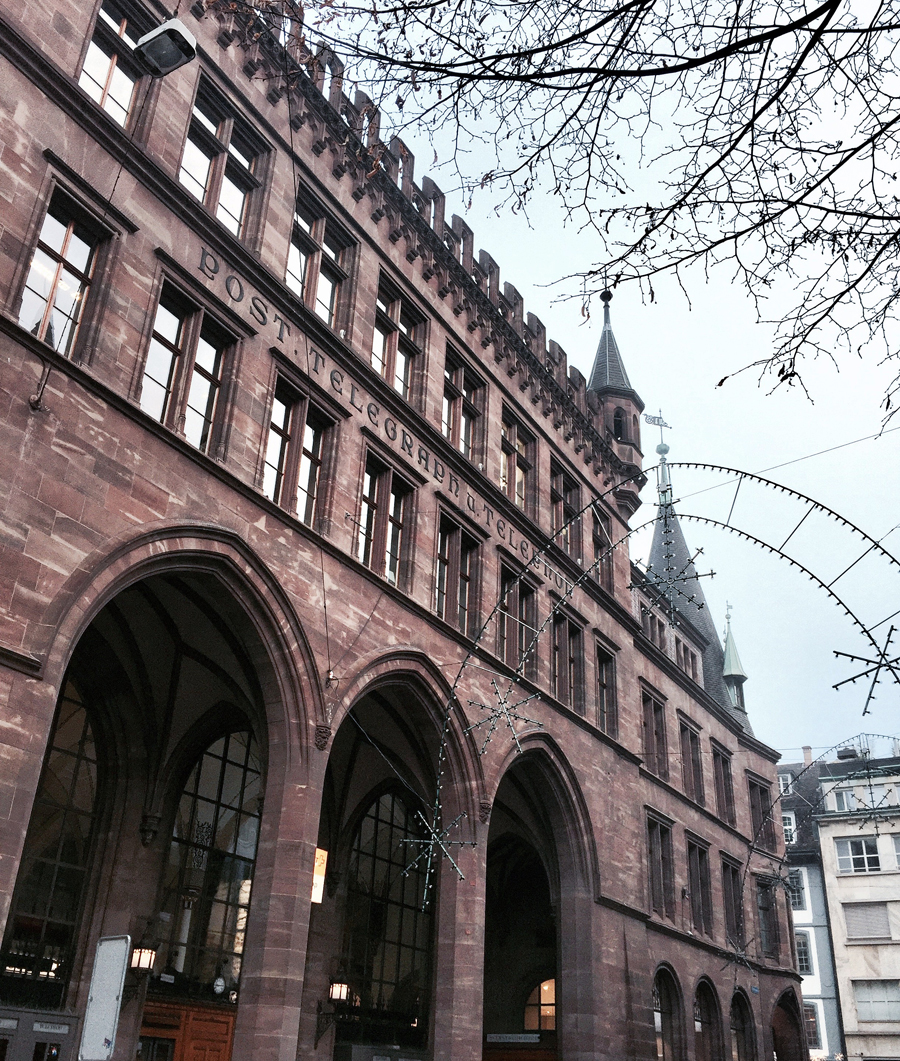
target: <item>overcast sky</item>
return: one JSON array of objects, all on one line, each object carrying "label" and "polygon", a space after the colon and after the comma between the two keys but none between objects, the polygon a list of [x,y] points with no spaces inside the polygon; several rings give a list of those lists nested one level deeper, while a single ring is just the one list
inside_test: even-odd
[{"label": "overcast sky", "polygon": [[[758,324],[746,292],[721,269],[705,284],[699,274],[689,289],[692,305],[672,282],[657,283],[655,304],[642,304],[637,290],[617,290],[611,306],[613,329],[632,384],[652,414],[661,410],[669,425],[670,461],[709,462],[756,473],[794,461],[765,475],[832,508],[900,557],[900,521],[898,455],[900,416],[880,438],[856,442],[882,428],[881,398],[896,369],[844,356],[838,369],[826,359],[804,366],[809,399],[798,386],[769,393],[772,384],[752,369],[716,388],[721,377],[769,354],[772,330]],[[900,686],[883,680],[864,718],[868,679],[834,692],[831,686],[865,667],[833,656],[835,649],[869,657],[871,648],[833,599],[788,564],[720,530],[684,520],[683,529],[690,548],[704,548],[697,570],[717,572],[702,583],[717,628],[724,629],[726,600],[732,604],[732,627],[748,680],[744,690],[755,735],[782,752],[786,761],[800,760],[802,745],[811,745],[816,755],[861,733],[900,734]],[[602,326],[602,307],[597,301],[590,322],[584,323],[578,302],[556,299],[567,288],[550,287],[560,277],[591,265],[601,254],[589,237],[566,226],[552,199],[531,210],[530,225],[519,215],[495,212],[488,192],[482,192],[464,218],[475,231],[475,246],[489,252],[500,266],[502,280],[512,283],[576,366],[588,377]],[[833,589],[863,624],[872,627],[900,607],[900,573],[873,553],[834,583]],[[868,547],[836,522],[812,515],[794,535],[785,551],[829,584]],[[780,546],[809,507],[783,494],[750,486],[745,479],[734,505],[732,525]],[[736,488],[721,475],[675,468],[672,476],[679,511],[727,521]],[[643,425],[644,468],[655,466],[658,429]],[[655,475],[651,474],[634,526],[654,514]],[[632,556],[643,558],[650,542],[646,532],[633,540]],[[789,306],[789,292],[775,289],[772,304]],[[448,196],[448,214],[461,213],[459,197]],[[884,623],[873,632],[881,644],[891,623]],[[418,158],[429,159],[430,149],[422,147]],[[900,633],[892,654],[900,655]]]}]

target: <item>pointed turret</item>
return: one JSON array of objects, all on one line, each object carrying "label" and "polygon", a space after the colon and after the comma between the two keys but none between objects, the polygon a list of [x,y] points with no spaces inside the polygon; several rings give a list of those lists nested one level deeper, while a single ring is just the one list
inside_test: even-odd
[{"label": "pointed turret", "polygon": [[746,712],[743,689],[743,685],[747,678],[739,657],[730,624],[730,604],[726,613],[726,625],[724,645],[723,679],[733,707]]},{"label": "pointed turret", "polygon": [[609,304],[612,299],[612,293],[606,289],[599,295],[604,304],[604,324],[587,388],[588,392],[596,393],[603,402],[607,428],[617,442],[629,443],[640,450],[639,416],[645,405],[631,386],[611,325]]},{"label": "pointed turret", "polygon": [[746,732],[752,733],[741,695],[739,701],[733,698],[727,676],[729,668],[732,672],[731,682],[737,682],[737,690],[745,679],[732,637],[732,662],[726,666],[726,657],[710,612],[673,504],[673,495],[666,458],[669,448],[664,442],[655,449],[660,458],[658,482],[659,500],[658,515],[648,561],[648,573],[674,607],[701,635],[707,644],[702,653],[703,682],[705,690],[735,718]]}]

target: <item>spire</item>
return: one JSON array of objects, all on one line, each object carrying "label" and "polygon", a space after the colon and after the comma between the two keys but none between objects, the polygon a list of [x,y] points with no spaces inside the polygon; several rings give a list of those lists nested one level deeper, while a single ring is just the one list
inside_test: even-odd
[{"label": "spire", "polygon": [[675,510],[671,480],[666,458],[669,448],[664,442],[655,449],[660,458],[658,476],[659,508],[647,565],[650,579],[675,608],[700,634],[707,643],[702,653],[703,684],[706,691],[736,719],[745,731],[752,733],[743,704],[743,696],[733,697],[731,681],[739,694],[741,685],[746,676],[741,669],[733,639],[731,639],[731,664],[727,666],[725,654],[707,604],[694,563],[695,557],[689,550]]},{"label": "spire", "polygon": [[602,291],[600,297],[604,304],[604,323],[587,390],[599,393],[614,392],[627,396],[643,409],[643,404],[631,386],[611,326],[609,304],[613,296],[609,289]]},{"label": "spire", "polygon": [[732,707],[746,713],[743,689],[743,683],[747,680],[747,676],[742,666],[730,625],[731,605],[726,603],[726,626],[724,640],[724,651],[723,680],[729,695]]}]

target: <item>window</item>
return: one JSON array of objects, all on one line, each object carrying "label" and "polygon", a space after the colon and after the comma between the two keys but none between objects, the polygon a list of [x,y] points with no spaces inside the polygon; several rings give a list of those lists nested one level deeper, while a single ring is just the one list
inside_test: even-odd
[{"label": "window", "polygon": [[296,515],[304,523],[314,526],[319,492],[319,480],[323,457],[323,445],[331,423],[287,384],[282,378],[278,380],[273,401],[263,471],[263,491],[267,497]]},{"label": "window", "polygon": [[808,976],[814,975],[814,970],[810,942],[809,933],[804,931],[795,932],[795,947],[797,959],[797,970],[801,975]]},{"label": "window", "polygon": [[75,342],[94,268],[99,234],[69,199],[57,191],[53,196],[42,226],[27,277],[19,317],[19,324],[61,354],[69,356]]},{"label": "window", "polygon": [[352,250],[350,241],[332,220],[326,216],[320,207],[302,197],[297,200],[285,282],[316,315],[331,327],[336,327],[340,320],[342,287],[347,278]]},{"label": "window", "polygon": [[604,513],[598,512],[595,506],[592,517],[593,574],[603,588],[612,593],[614,589],[614,554],[610,518]]},{"label": "window", "polygon": [[900,833],[896,834],[893,834],[892,837],[895,859],[898,869],[900,869]]},{"label": "window", "polygon": [[717,812],[720,819],[731,825],[735,824],[735,807],[730,754],[720,747],[713,745],[713,765],[716,794]]},{"label": "window", "polygon": [[675,637],[676,657],[676,664],[693,680],[698,681],[698,657],[696,653],[683,642],[679,637]]},{"label": "window", "polygon": [[143,72],[132,54],[137,40],[150,28],[147,21],[136,23],[125,6],[110,0],[105,0],[100,9],[92,39],[88,47],[79,81],[79,86],[118,123],[123,126],[127,124],[135,93],[135,87]]},{"label": "window", "polygon": [[475,460],[480,452],[481,446],[480,432],[483,385],[462,363],[455,355],[448,351],[445,363],[443,400],[442,407],[442,433],[468,460]]},{"label": "window", "polygon": [[858,980],[853,982],[853,986],[859,1021],[900,1022],[900,980]]},{"label": "window", "polygon": [[648,819],[648,853],[650,904],[651,911],[662,916],[674,917],[675,907],[672,832],[670,825],[650,815]]},{"label": "window", "polygon": [[751,842],[768,850],[773,850],[775,846],[775,834],[772,816],[772,805],[769,787],[749,778],[748,782],[751,817],[751,825],[752,833]]},{"label": "window", "polygon": [[877,844],[877,839],[874,835],[851,839],[839,839],[835,841],[839,872],[846,873],[860,873],[875,872],[881,870]]},{"label": "window", "polygon": [[627,415],[622,408],[616,408],[613,417],[613,436],[618,441],[627,441],[628,437],[627,422]]},{"label": "window", "polygon": [[646,692],[642,696],[644,741],[644,762],[647,769],[663,779],[668,779],[668,764],[665,713],[664,705]]},{"label": "window", "polygon": [[787,844],[794,844],[796,841],[796,817],[795,812],[787,811],[783,811],[781,817],[785,842]]},{"label": "window", "polygon": [[262,146],[251,133],[248,125],[234,115],[233,111],[208,88],[202,81],[194,106],[178,178],[191,195],[211,209],[222,224],[236,236],[245,237],[248,221],[247,210],[251,192],[261,184],[255,173],[259,167]]},{"label": "window", "polygon": [[611,737],[617,737],[618,729],[615,660],[611,654],[598,644],[596,648],[597,688],[597,724],[600,729]]},{"label": "window", "polygon": [[583,639],[581,627],[564,614],[558,614],[554,617],[551,668],[552,693],[561,701],[579,712],[583,712]]},{"label": "window", "polygon": [[793,790],[793,783],[794,779],[792,774],[788,773],[778,773],[779,794],[786,795],[792,794]]},{"label": "window", "polygon": [[233,341],[211,316],[189,303],[171,285],[165,285],[157,310],[141,387],[140,406],[146,413],[169,427],[182,432],[187,441],[203,452],[213,452],[217,415],[227,353]]},{"label": "window", "polygon": [[818,1011],[817,1006],[813,1003],[805,1002],[803,1005],[803,1019],[807,1045],[809,1049],[821,1049],[821,1039],[818,1020]]},{"label": "window", "polygon": [[848,939],[891,939],[891,931],[888,913],[888,906],[886,902],[867,902],[865,903],[844,903],[843,907]]},{"label": "window", "polygon": [[744,926],[742,892],[741,867],[737,864],[727,859],[723,859],[722,864],[724,915],[727,942],[730,947],[739,949],[743,946],[744,938]]},{"label": "window", "polygon": [[797,911],[806,910],[806,896],[805,879],[803,870],[797,868],[788,870],[788,878],[787,889],[790,900],[791,909]]},{"label": "window", "polygon": [[771,878],[765,877],[757,877],[756,882],[757,907],[759,919],[759,933],[760,947],[763,953],[768,956],[773,956],[778,953],[779,945],[779,930],[776,897],[775,881]]},{"label": "window", "polygon": [[442,516],[439,525],[437,567],[435,590],[435,610],[440,617],[468,634],[473,627],[474,611],[475,573],[478,543],[447,516]]},{"label": "window", "polygon": [[500,488],[521,509],[531,511],[533,501],[534,439],[505,410],[501,423]]},{"label": "window", "polygon": [[170,914],[171,933],[164,964],[174,969],[190,993],[206,992],[213,976],[222,976],[226,985],[226,996],[239,988],[239,983],[256,856],[262,800],[262,768],[257,743],[249,731],[237,731],[215,741],[205,751],[190,774],[179,803],[164,880],[162,910]]},{"label": "window", "polygon": [[655,977],[652,995],[652,1003],[657,1061],[681,1061],[684,1055],[684,1037],[682,1029],[682,1018],[677,987],[672,975],[662,968]]},{"label": "window", "polygon": [[82,902],[90,866],[98,785],[98,761],[93,729],[81,696],[72,681],[65,682],[32,810],[0,956],[0,987],[5,1003],[54,1008],[61,1006],[77,944]]},{"label": "window", "polygon": [[366,461],[357,544],[357,558],[365,565],[384,577],[393,585],[403,584],[402,566],[405,561],[406,541],[413,489],[388,467],[370,455]]},{"label": "window", "polygon": [[682,765],[682,777],[684,790],[687,795],[701,805],[705,802],[701,750],[699,734],[683,720],[680,723],[680,741]]},{"label": "window", "polygon": [[666,651],[665,621],[646,605],[642,603],[641,610],[642,626],[646,635],[652,643],[662,651]]},{"label": "window", "polygon": [[502,565],[501,570],[501,605],[498,615],[498,653],[509,666],[529,676],[533,676],[536,670],[536,596],[533,586],[512,569]]},{"label": "window", "polygon": [[753,1024],[753,1016],[745,997],[736,993],[732,1000],[730,1020],[730,1025],[732,1056],[733,1061],[753,1061],[757,1056],[755,1046]]},{"label": "window", "polygon": [[413,393],[413,375],[416,358],[422,351],[424,339],[424,319],[412,309],[405,299],[394,293],[382,282],[379,287],[376,304],[376,317],[372,343],[372,367],[405,399],[409,401]]},{"label": "window", "polygon": [[524,1028],[526,1032],[543,1030],[552,1031],[556,1030],[555,979],[549,979],[536,986],[527,999],[524,1014]]},{"label": "window", "polygon": [[849,788],[839,788],[834,791],[835,810],[839,812],[853,812],[856,808],[856,802],[854,798],[853,790]]},{"label": "window", "polygon": [[698,986],[694,1001],[693,1012],[695,1047],[695,1061],[724,1061],[722,1045],[721,1021],[718,1004],[714,989],[707,981],[702,981]]},{"label": "window", "polygon": [[344,959],[347,975],[356,999],[350,1009],[347,1035],[367,1042],[423,1046],[428,1032],[433,929],[433,903],[426,905],[427,870],[422,861],[411,863],[412,840],[423,840],[416,813],[399,795],[388,791],[373,802],[361,820],[353,844],[348,872]]},{"label": "window", "polygon": [[581,558],[580,490],[577,483],[555,463],[551,463],[551,489],[550,494],[552,522],[552,527],[556,544],[575,559]]},{"label": "window", "polygon": [[693,928],[700,933],[712,934],[712,905],[708,845],[689,838],[687,842],[689,893]]}]

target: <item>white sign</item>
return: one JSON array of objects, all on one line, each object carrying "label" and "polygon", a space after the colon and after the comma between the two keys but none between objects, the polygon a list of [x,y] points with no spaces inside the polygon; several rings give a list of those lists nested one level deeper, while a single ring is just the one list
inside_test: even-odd
[{"label": "white sign", "polygon": [[114,1048],[125,976],[131,953],[131,939],[128,935],[102,938],[98,941],[89,992],[79,1053],[79,1061],[109,1061]]},{"label": "white sign", "polygon": [[0,1018],[0,1030],[15,1030],[18,1025],[18,1019],[8,1018]]},{"label": "white sign", "polygon": [[489,1034],[485,1037],[488,1043],[540,1043],[540,1033],[504,1033],[502,1034]]},{"label": "white sign", "polygon": [[54,1034],[68,1034],[70,1026],[68,1024],[50,1023],[36,1020],[33,1024],[33,1031],[38,1032]]}]

